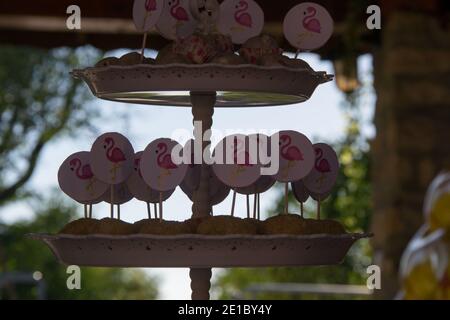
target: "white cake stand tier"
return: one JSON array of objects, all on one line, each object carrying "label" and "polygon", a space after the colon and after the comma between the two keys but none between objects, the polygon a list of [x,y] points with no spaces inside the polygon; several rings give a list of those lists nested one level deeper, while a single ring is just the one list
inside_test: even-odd
[{"label": "white cake stand tier", "polygon": [[251,65],[227,65],[213,64],[193,65],[179,64],[157,65],[142,65],[98,67],[72,71],[73,76],[86,82],[95,96],[104,99],[129,103],[191,107],[189,92],[217,92],[216,107],[233,107],[266,106],[300,103],[309,99],[318,85],[332,80],[334,76],[304,68],[266,67]]},{"label": "white cake stand tier", "polygon": [[141,234],[121,236],[95,235],[52,235],[34,234],[30,237],[46,242],[59,260],[66,265],[72,265],[106,267],[183,267],[188,268],[237,267],[272,267],[287,266],[328,265],[339,264],[355,241],[370,236],[369,234],[353,234],[331,235],[322,234],[312,235],[231,235],[223,236],[189,235],[163,236]]}]

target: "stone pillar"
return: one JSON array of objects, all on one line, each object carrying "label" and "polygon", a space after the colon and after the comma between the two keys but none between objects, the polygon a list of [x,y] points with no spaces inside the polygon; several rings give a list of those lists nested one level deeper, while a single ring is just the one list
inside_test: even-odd
[{"label": "stone pillar", "polygon": [[398,268],[401,255],[408,242],[418,228],[423,222],[422,209],[424,194],[429,183],[440,170],[450,166],[450,31],[444,30],[441,24],[430,16],[417,13],[398,12],[392,14],[383,26],[381,47],[374,55],[374,84],[377,96],[375,119],[376,137],[373,143],[373,190],[374,214],[372,223],[374,256],[374,263],[380,266],[382,271],[382,290],[375,293],[376,297],[388,299],[395,296],[399,285]]}]

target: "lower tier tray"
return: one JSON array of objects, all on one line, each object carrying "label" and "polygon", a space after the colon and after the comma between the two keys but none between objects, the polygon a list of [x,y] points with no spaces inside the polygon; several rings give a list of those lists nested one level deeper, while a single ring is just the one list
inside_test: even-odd
[{"label": "lower tier tray", "polygon": [[231,235],[223,236],[189,235],[163,236],[138,234],[122,236],[96,235],[66,235],[30,234],[31,238],[45,242],[50,248],[61,263],[68,265],[114,267],[188,267],[195,268],[218,267],[255,267],[321,265],[331,265],[340,263],[354,242],[362,238],[369,238],[371,234],[355,234],[329,235],[324,234],[295,236],[289,235]]}]

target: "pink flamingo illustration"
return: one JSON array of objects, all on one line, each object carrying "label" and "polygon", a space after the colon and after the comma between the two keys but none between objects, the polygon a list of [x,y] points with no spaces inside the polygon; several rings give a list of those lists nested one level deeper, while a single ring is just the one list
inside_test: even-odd
[{"label": "pink flamingo illustration", "polygon": [[171,175],[170,169],[176,169],[179,167],[175,164],[174,164],[171,158],[171,155],[167,153],[168,149],[168,147],[166,143],[158,143],[156,153],[159,154],[157,158],[157,162],[158,166],[162,169],[164,169],[164,174],[158,176],[158,180],[160,184],[160,179],[165,176]]},{"label": "pink flamingo illustration", "polygon": [[79,179],[84,180],[89,180],[89,182],[87,186],[86,185],[86,190],[91,191],[92,193],[93,181],[94,175],[89,164],[85,164],[83,165],[81,160],[78,158],[74,158],[69,162],[70,168],[70,170],[75,172],[75,174]]},{"label": "pink flamingo illustration", "polygon": [[[315,19],[316,12],[317,13],[315,8],[313,7],[308,7],[307,9],[308,15],[306,15],[302,21],[303,27],[307,30],[311,32],[317,33],[321,33],[321,25],[318,19],[316,17]],[[307,12],[303,13],[306,14],[306,13]]]},{"label": "pink flamingo illustration", "polygon": [[156,0],[146,0],[145,4],[145,8],[147,12],[155,11],[157,9]]},{"label": "pink flamingo illustration", "polygon": [[181,6],[180,5],[180,0],[175,0],[172,5],[172,2],[168,2],[170,6],[171,4],[170,11],[171,16],[177,20],[177,24],[181,22],[182,21],[188,21],[189,19],[189,17],[187,11]]},{"label": "pink flamingo illustration", "polygon": [[113,165],[111,169],[110,168],[110,172],[112,172],[112,180],[114,181],[116,177],[116,172],[119,167],[120,167],[120,163],[126,160],[125,156],[123,152],[120,148],[116,147],[115,146],[115,142],[113,138],[109,137],[108,137],[104,140],[105,146],[104,144],[104,148],[106,151],[106,156],[109,161],[113,163]]},{"label": "pink flamingo illustration", "polygon": [[235,12],[234,17],[235,21],[240,25],[244,27],[251,28],[252,26],[252,19],[251,15],[247,12],[249,6],[247,2],[245,1],[239,1],[239,3],[236,7],[237,11]]},{"label": "pink flamingo illustration", "polygon": [[281,155],[285,160],[288,160],[288,164],[285,168],[285,174],[286,176],[288,172],[294,161],[297,161],[304,160],[303,155],[299,148],[291,145],[292,140],[290,136],[288,135],[283,135],[280,137]]},{"label": "pink flamingo illustration", "polygon": [[321,187],[324,177],[324,174],[331,171],[329,163],[327,160],[323,158],[323,150],[319,148],[316,148],[315,151],[316,156],[315,165],[315,169],[322,174],[320,176],[316,181],[320,184]]},{"label": "pink flamingo illustration", "polygon": [[157,5],[156,0],[146,0],[145,5],[146,14],[144,19],[142,28],[144,29],[148,18],[151,16],[152,11],[156,11],[157,7]]}]

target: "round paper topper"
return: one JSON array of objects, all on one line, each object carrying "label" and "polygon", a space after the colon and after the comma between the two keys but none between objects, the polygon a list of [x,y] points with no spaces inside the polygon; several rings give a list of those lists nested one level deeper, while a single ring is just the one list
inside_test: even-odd
[{"label": "round paper topper", "polygon": [[323,195],[331,191],[335,184],[338,176],[339,166],[338,158],[334,150],[328,145],[324,143],[313,144],[315,155],[315,160],[314,165],[310,173],[305,177],[304,182],[305,186],[310,192],[319,195],[317,196]]},{"label": "round paper topper", "polygon": [[[143,179],[140,167],[140,163],[143,151],[135,153],[134,164],[134,171],[126,182],[128,189],[135,198],[141,201],[152,203],[158,203],[160,200],[160,192],[153,189],[148,186]],[[174,193],[175,189],[162,193],[162,201],[166,200]]]},{"label": "round paper topper", "polygon": [[142,176],[144,180],[151,188],[161,192],[173,190],[183,181],[187,170],[187,165],[184,163],[178,163],[177,159],[173,159],[172,155],[172,151],[175,147],[182,152],[182,146],[175,141],[167,138],[160,138],[150,143],[146,148],[141,158],[140,165]]},{"label": "round paper topper", "polygon": [[314,153],[312,144],[306,136],[296,131],[281,131],[270,138],[273,139],[277,139],[277,134],[279,141],[279,170],[275,180],[282,182],[290,182],[299,180],[308,175],[312,168],[314,163]]},{"label": "round paper topper", "polygon": [[261,33],[264,26],[264,13],[260,6],[254,0],[225,0],[220,7],[220,14],[218,24],[219,32],[225,35],[229,35],[232,39],[233,43],[242,44],[251,38],[257,36]]},{"label": "round paper topper", "polygon": [[249,147],[249,140],[247,136],[240,134],[236,134],[225,137],[215,148],[214,153],[215,162],[212,167],[217,178],[227,185],[233,188],[240,187],[245,187],[250,185],[256,181],[260,176],[260,165],[256,163],[257,154],[251,154],[251,151]]},{"label": "round paper topper", "polygon": [[[216,177],[213,172],[211,172],[209,182],[209,200],[211,205],[216,205],[220,203],[225,200],[228,195],[231,189],[227,186]],[[193,180],[189,182],[185,179],[180,185],[180,187],[187,196],[192,202],[193,198],[193,194],[198,185],[200,181],[199,175],[196,183],[197,184],[192,184]],[[200,172],[197,173],[200,175]]]},{"label": "round paper topper", "polygon": [[84,204],[91,204],[98,203],[98,201],[108,188],[107,184],[100,181],[95,177],[91,169],[90,162],[90,156],[89,152],[84,151],[82,152],[78,152],[71,155],[63,162],[58,171],[58,182],[61,190],[74,200]]},{"label": "round paper topper", "polygon": [[[103,200],[104,201],[111,204],[111,202],[116,205],[121,205],[133,199],[133,196],[127,187],[126,183],[121,183],[121,184],[110,186],[110,189],[105,192],[102,198]],[[111,199],[111,191],[113,193],[112,202]]]},{"label": "round paper topper", "polygon": [[286,38],[292,46],[300,50],[312,50],[322,47],[329,39],[333,32],[333,21],[329,13],[325,8],[318,4],[310,2],[304,2],[292,8],[287,14],[284,20],[283,27],[283,31]]},{"label": "round paper topper", "polygon": [[100,180],[109,184],[119,184],[125,182],[131,174],[133,170],[134,151],[132,146],[128,139],[119,133],[112,132],[110,133],[106,133],[97,138],[91,149],[90,157],[90,161],[93,173]]},{"label": "round paper topper", "polygon": [[164,7],[164,0],[135,0],[133,7],[133,20],[137,30],[141,32],[147,32],[155,26],[157,21],[160,17]]},{"label": "round paper topper", "polygon": [[306,202],[310,195],[304,184],[303,180],[297,180],[299,181],[291,182],[291,185],[294,197],[295,197],[298,202],[302,203]]},{"label": "round paper topper", "polygon": [[194,21],[189,8],[189,0],[165,0],[164,8],[158,21],[156,24],[156,28],[161,35],[167,39],[172,40],[177,40],[182,34],[181,38],[187,37],[193,33],[195,29],[196,25],[196,21]]}]

